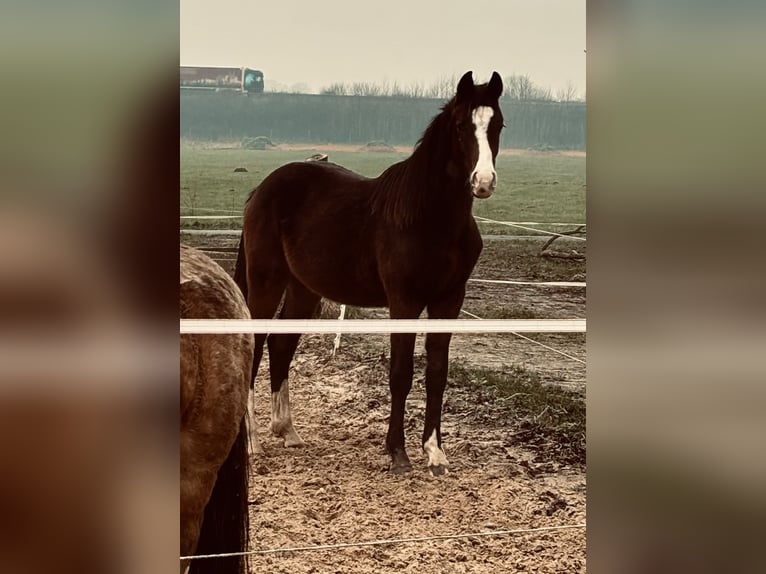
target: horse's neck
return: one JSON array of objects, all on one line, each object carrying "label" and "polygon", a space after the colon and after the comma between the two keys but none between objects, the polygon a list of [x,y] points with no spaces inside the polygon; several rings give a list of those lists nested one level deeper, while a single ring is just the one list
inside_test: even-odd
[{"label": "horse's neck", "polygon": [[438,159],[428,154],[426,149],[422,156],[417,153],[422,150],[417,150],[409,160],[414,163],[411,167],[412,172],[418,174],[416,183],[417,191],[425,202],[425,207],[422,213],[425,219],[440,222],[446,225],[459,226],[465,223],[470,218],[473,200],[473,196],[464,182],[451,175],[447,159]]},{"label": "horse's neck", "polygon": [[462,178],[449,168],[449,129],[447,112],[443,111],[429,126],[410,157],[386,170],[378,179],[373,199],[373,211],[400,228],[415,226],[442,229],[447,225],[459,235],[471,219],[472,196],[467,186],[468,177]]}]

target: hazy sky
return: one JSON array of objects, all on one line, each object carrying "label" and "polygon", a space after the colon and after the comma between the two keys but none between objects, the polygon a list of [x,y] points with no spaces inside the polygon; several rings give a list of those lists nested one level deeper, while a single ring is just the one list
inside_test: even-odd
[{"label": "hazy sky", "polygon": [[528,74],[534,82],[555,92],[572,82],[580,96],[585,92],[586,0],[356,0],[181,0],[181,30],[180,61],[181,65],[251,67],[263,70],[267,91],[271,80],[291,87],[302,83],[312,92],[335,82],[398,82],[402,87],[417,82],[427,85],[442,77],[459,76],[471,69],[477,81],[486,81],[495,69],[504,77],[513,74]]}]

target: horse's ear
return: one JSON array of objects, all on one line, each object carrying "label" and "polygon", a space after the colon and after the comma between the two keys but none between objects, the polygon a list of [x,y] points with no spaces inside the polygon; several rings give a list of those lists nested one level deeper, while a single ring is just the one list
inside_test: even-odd
[{"label": "horse's ear", "polygon": [[489,95],[493,98],[498,98],[502,95],[503,91],[503,85],[502,80],[499,74],[495,71],[494,71],[488,84],[488,91]]},{"label": "horse's ear", "polygon": [[467,71],[461,78],[458,84],[457,88],[457,92],[456,96],[458,100],[462,100],[469,99],[473,93],[474,88],[474,84],[472,76],[472,71]]}]

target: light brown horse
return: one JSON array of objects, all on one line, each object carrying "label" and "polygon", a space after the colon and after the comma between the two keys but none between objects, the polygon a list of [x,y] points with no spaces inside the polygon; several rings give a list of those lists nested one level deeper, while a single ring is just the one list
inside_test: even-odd
[{"label": "light brown horse", "polygon": [[[253,356],[253,336],[244,334],[222,334],[218,335],[180,335],[180,551],[182,556],[245,551],[248,541],[248,462],[246,420],[245,416]],[[192,319],[250,319],[250,314],[238,287],[223,269],[200,251],[181,245],[180,250],[180,317]],[[188,565],[190,574],[210,572],[239,574],[247,571],[246,559],[234,557],[181,561],[181,573]]]}]

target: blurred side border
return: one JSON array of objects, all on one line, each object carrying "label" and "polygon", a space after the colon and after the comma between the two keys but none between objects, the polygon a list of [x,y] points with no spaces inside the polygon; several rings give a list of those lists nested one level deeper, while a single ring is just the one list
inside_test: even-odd
[{"label": "blurred side border", "polygon": [[588,167],[589,279],[588,322],[588,568],[595,572],[763,572],[765,565],[758,538],[766,513],[766,457],[761,456],[766,424],[766,367],[761,357],[766,346],[762,236],[766,181],[763,165],[766,119],[760,104],[766,87],[763,28],[766,11],[761,3],[635,2],[588,2]]},{"label": "blurred side border", "polygon": [[3,79],[0,114],[0,390],[0,572],[158,572],[178,569],[178,204],[178,86],[179,5],[174,2],[153,3],[76,1],[65,3],[35,1],[6,3],[0,23],[0,75]]}]

